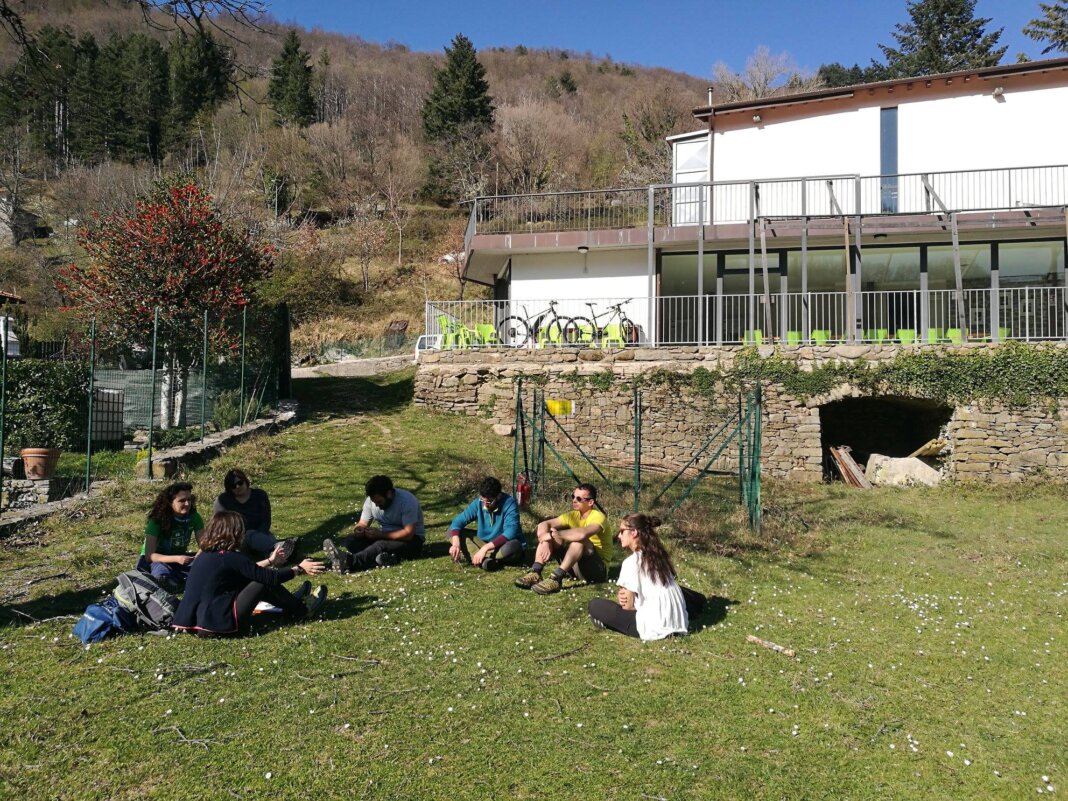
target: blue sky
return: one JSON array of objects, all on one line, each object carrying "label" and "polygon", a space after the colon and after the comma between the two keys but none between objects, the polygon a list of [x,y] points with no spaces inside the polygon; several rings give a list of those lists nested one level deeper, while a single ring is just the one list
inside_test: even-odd
[{"label": "blue sky", "polygon": [[[773,53],[790,52],[799,67],[814,71],[821,63],[839,61],[848,66],[856,62],[865,65],[880,54],[877,43],[891,44],[893,24],[907,20],[905,0],[662,0],[658,3],[636,0],[424,0],[267,0],[271,13],[280,21],[355,35],[375,43],[398,42],[418,51],[440,51],[460,31],[479,48],[499,46],[557,47],[598,56],[608,55],[620,62],[670,68],[701,77],[711,77],[713,64],[723,60],[735,71],[743,69],[746,58],[760,45],[767,45]],[[987,30],[1005,27],[1000,44],[1010,45],[1004,61],[1014,61],[1018,51],[1040,59],[1040,46],[1020,33],[1024,24],[1039,13],[1038,0],[977,0],[976,16],[994,18]]]}]

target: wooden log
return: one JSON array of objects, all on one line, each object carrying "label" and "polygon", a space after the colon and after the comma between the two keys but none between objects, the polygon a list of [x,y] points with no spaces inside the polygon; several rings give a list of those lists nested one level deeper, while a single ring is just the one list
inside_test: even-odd
[{"label": "wooden log", "polygon": [[788,657],[794,657],[796,654],[795,650],[777,644],[760,638],[750,634],[745,637],[747,641],[782,654]]}]

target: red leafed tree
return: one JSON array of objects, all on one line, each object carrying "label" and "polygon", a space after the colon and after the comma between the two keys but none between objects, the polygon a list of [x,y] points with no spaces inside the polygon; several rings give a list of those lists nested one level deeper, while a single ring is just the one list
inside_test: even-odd
[{"label": "red leafed tree", "polygon": [[[119,213],[99,218],[79,232],[79,241],[89,258],[63,268],[58,286],[76,312],[86,321],[95,317],[99,339],[103,345],[144,347],[151,344],[155,309],[159,309],[159,347],[164,370],[162,426],[183,425],[181,399],[190,367],[201,356],[204,311],[214,320],[238,319],[236,313],[251,300],[255,284],[270,273],[273,262],[273,248],[256,244],[248,232],[222,220],[210,197],[190,178],[161,183],[148,197],[138,201],[133,214]],[[209,331],[216,347],[236,347],[240,329],[212,324]]]}]

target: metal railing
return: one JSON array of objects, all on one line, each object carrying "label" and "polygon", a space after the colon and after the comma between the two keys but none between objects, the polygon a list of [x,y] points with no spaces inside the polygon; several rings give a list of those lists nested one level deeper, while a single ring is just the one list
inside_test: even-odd
[{"label": "metal railing", "polygon": [[[663,296],[657,298],[542,300],[433,301],[426,304],[426,349],[502,347],[733,345],[742,344],[822,345],[847,342],[916,344],[960,343],[968,341],[1056,341],[1068,339],[1068,290],[1062,286],[1032,286],[994,289],[964,289],[959,300],[956,290],[890,290],[857,292],[854,298],[855,320],[850,320],[848,292],[832,292]],[[617,306],[624,318],[612,310]]]},{"label": "metal railing", "polygon": [[685,184],[667,184],[638,188],[483,197],[474,199],[467,235],[468,247],[474,235],[642,228],[650,224],[662,226],[745,223],[758,217],[783,218],[898,215],[1068,206],[1068,165],[1041,166],[867,176],[833,175]]}]

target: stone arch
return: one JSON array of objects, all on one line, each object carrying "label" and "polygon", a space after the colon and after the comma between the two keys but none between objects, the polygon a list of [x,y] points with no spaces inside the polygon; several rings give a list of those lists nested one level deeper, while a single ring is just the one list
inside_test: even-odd
[{"label": "stone arch", "polygon": [[954,409],[939,401],[923,398],[890,395],[877,397],[854,391],[847,393],[837,393],[837,397],[819,406],[821,443],[825,456],[831,446],[850,445],[853,458],[860,464],[865,464],[873,452],[892,457],[905,457],[938,435],[953,417]]}]

